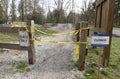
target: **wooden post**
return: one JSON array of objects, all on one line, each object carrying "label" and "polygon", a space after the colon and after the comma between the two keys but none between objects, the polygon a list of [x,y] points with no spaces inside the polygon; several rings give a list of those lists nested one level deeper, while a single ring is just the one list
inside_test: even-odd
[{"label": "wooden post", "polygon": [[[76,29],[77,31],[75,34],[75,42],[79,42],[80,38],[80,23],[77,23],[75,27],[75,31]],[[75,62],[79,61],[79,51],[80,53],[79,49],[80,45],[78,44],[76,44],[76,48],[75,57]],[[77,34],[76,35],[76,33],[77,33]],[[77,65],[78,65],[78,64],[77,63]]]},{"label": "wooden post", "polygon": [[33,25],[31,25],[31,21],[29,21],[27,25],[29,32],[29,38],[30,44],[29,48],[28,53],[29,64],[34,64],[36,60],[35,52],[34,41],[34,37],[32,31],[33,27],[32,29]]},{"label": "wooden post", "polygon": [[97,79],[100,79],[100,71],[101,59],[101,46],[98,50],[98,72]]},{"label": "wooden post", "polygon": [[[79,68],[81,71],[84,70],[85,65],[85,61],[86,49],[86,44],[81,44],[80,47],[79,60]],[[87,42],[87,30],[83,30],[81,31],[80,42]],[[84,21],[83,21],[81,22],[80,23],[80,28],[87,28],[88,27],[88,23]]]},{"label": "wooden post", "polygon": [[110,51],[111,45],[112,32],[113,24],[114,20],[113,22],[114,18],[115,6],[115,0],[96,0],[96,14],[95,25],[94,32],[106,34],[109,34],[110,35],[110,39],[109,46],[104,48],[103,49],[103,58],[102,63],[103,67],[107,67],[109,64]]},{"label": "wooden post", "polygon": [[103,66],[106,67],[109,65],[110,51],[111,46],[112,34],[113,25],[114,19],[114,14],[115,10],[114,12],[115,8],[114,10],[115,6],[115,0],[110,0],[108,6],[109,7],[108,10],[107,23],[107,25],[105,25],[109,28],[106,29],[106,33],[110,35],[110,37],[109,46],[105,48],[104,47],[103,58]]},{"label": "wooden post", "polygon": [[[80,38],[79,35],[79,31],[76,35],[76,42],[79,42]],[[75,30],[79,30],[80,28],[80,23],[76,23],[78,24],[76,25]]]}]

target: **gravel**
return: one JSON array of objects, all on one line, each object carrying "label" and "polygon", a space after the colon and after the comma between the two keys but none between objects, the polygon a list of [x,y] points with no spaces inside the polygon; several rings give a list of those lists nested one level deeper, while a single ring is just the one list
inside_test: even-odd
[{"label": "gravel", "polygon": [[[46,43],[42,43],[37,41],[35,41],[36,47],[35,45],[36,53],[36,63],[33,65],[28,65],[28,55],[27,51],[26,51],[8,50],[0,53],[0,79],[77,79],[77,77],[82,78],[83,76],[82,72],[79,71],[75,66],[73,61],[74,57],[75,49],[75,45],[73,44],[74,45],[69,44],[65,45],[57,44]],[[40,37],[43,41],[43,39],[48,40],[66,41],[72,41],[72,35],[66,35],[62,36],[58,36],[54,37],[48,36],[42,36]],[[23,63],[23,61],[27,63],[29,69],[30,69],[29,71],[25,71],[21,73],[20,72],[16,72],[16,65],[22,61]],[[64,32],[65,30],[69,31],[73,29],[72,28],[70,25],[67,25],[63,30],[63,26],[62,25],[60,30],[60,26],[51,28],[48,29],[54,30],[56,29],[60,31],[58,32]]]}]

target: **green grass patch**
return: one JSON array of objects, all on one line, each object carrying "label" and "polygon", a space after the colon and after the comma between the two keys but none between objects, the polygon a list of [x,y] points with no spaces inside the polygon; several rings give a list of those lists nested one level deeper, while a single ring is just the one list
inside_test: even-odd
[{"label": "green grass patch", "polygon": [[97,78],[96,75],[96,71],[94,69],[90,68],[86,70],[84,74],[87,79],[96,79]]},{"label": "green grass patch", "polygon": [[118,26],[114,26],[114,28],[120,28],[120,25],[116,25]]},{"label": "green grass patch", "polygon": [[119,28],[117,27],[112,28],[115,30],[120,30],[120,25]]},{"label": "green grass patch", "polygon": [[15,72],[21,72],[22,73],[26,71],[27,71],[31,70],[29,69],[27,64],[25,62],[21,62],[19,63],[18,63],[16,67],[17,71]]},{"label": "green grass patch", "polygon": [[0,33],[0,42],[14,42],[20,40],[18,39],[19,37],[17,33]]}]

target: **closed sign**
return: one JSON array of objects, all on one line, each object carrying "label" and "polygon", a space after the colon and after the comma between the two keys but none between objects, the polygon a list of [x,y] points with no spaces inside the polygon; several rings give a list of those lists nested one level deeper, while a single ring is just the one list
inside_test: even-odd
[{"label": "closed sign", "polygon": [[20,46],[25,47],[26,47],[30,46],[29,41],[29,36],[25,29],[20,29],[19,34],[19,36]]},{"label": "closed sign", "polygon": [[91,45],[94,46],[98,46],[105,47],[109,45],[109,34],[94,34],[92,37]]}]

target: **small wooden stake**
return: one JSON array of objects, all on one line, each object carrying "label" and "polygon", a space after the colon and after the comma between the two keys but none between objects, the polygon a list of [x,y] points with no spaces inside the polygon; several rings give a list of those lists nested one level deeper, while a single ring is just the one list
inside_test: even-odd
[{"label": "small wooden stake", "polygon": [[97,75],[98,78],[96,79],[100,79],[100,69],[101,57],[101,46],[98,50],[98,77]]}]

